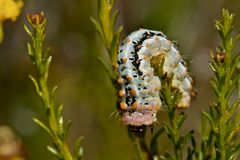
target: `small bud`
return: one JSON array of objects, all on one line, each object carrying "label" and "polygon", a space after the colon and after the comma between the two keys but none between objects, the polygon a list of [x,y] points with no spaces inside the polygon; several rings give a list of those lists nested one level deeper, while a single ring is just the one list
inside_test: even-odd
[{"label": "small bud", "polygon": [[29,21],[34,25],[38,25],[43,23],[45,19],[44,14],[45,13],[41,12],[39,13],[29,14],[28,17]]},{"label": "small bud", "polygon": [[225,53],[224,52],[221,52],[217,53],[217,54],[214,58],[215,61],[223,63],[225,59]]}]

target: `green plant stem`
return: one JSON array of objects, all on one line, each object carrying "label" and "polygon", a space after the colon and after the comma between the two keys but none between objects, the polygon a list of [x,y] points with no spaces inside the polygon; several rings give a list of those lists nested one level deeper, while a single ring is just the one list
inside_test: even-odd
[{"label": "green plant stem", "polygon": [[100,20],[103,33],[104,33],[105,45],[108,50],[109,53],[112,54],[111,51],[111,45],[113,37],[114,28],[111,26],[110,15],[114,2],[114,0],[100,0],[98,1],[99,5],[99,15],[98,15]]},{"label": "green plant stem", "polygon": [[59,107],[57,112],[54,100],[54,96],[56,87],[50,91],[47,83],[48,79],[49,69],[52,57],[48,55],[48,50],[45,51],[43,48],[43,43],[45,39],[45,34],[46,20],[43,13],[37,14],[28,15],[28,19],[33,29],[32,33],[27,26],[23,26],[31,38],[31,43],[28,43],[28,53],[35,67],[36,73],[36,78],[30,76],[30,78],[33,82],[37,93],[40,97],[42,101],[48,121],[46,125],[38,119],[34,118],[34,121],[40,126],[48,132],[52,139],[54,146],[47,146],[48,150],[53,154],[60,160],[80,160],[82,157],[82,149],[80,145],[81,140],[78,140],[75,145],[75,151],[73,156],[71,153],[69,147],[67,144],[67,136],[70,124],[69,122],[66,126],[63,120],[62,111],[62,106]]},{"label": "green plant stem", "polygon": [[[218,126],[219,146],[219,152],[217,152],[218,158],[219,156],[221,160],[225,160],[226,153],[225,146],[225,139],[226,137],[225,132],[226,128],[224,120],[224,115],[226,112],[226,104],[225,100],[226,94],[226,89],[224,89],[228,87],[228,82],[225,82],[223,86],[219,86],[219,91],[221,94],[218,100],[220,109],[221,113],[217,116],[219,116],[217,122],[218,120]],[[220,83],[222,80],[223,82],[225,81],[224,77],[220,77],[219,79]]]},{"label": "green plant stem", "polygon": [[167,83],[164,83],[164,85],[165,91],[164,89],[166,99],[167,107],[168,118],[170,123],[171,128],[173,132],[173,135],[171,135],[173,139],[172,140],[174,147],[174,151],[176,159],[177,160],[181,160],[183,159],[182,154],[182,150],[178,147],[177,143],[180,137],[179,129],[178,128],[176,124],[177,124],[176,109],[175,103],[172,97],[172,94],[171,89]]},{"label": "green plant stem", "polygon": [[145,159],[144,155],[142,151],[140,139],[135,137],[135,146],[137,154],[139,160],[145,160]]},{"label": "green plant stem", "polygon": [[[98,0],[98,18],[99,22],[92,17],[90,17],[91,20],[95,26],[103,42],[106,49],[107,49],[108,55],[111,61],[111,66],[106,68],[112,68],[112,72],[114,73],[110,74],[113,76],[116,81],[117,77],[117,74],[115,66],[116,66],[117,58],[117,52],[120,40],[120,36],[122,31],[122,27],[121,26],[116,29],[116,32],[115,29],[115,25],[119,12],[118,10],[115,10],[111,16],[112,9],[114,5],[115,1],[116,0]],[[107,64],[105,61],[104,64]]]},{"label": "green plant stem", "polygon": [[212,158],[210,159],[229,160],[227,159],[235,160],[239,153],[239,149],[240,145],[238,140],[239,132],[239,99],[235,100],[231,104],[231,100],[233,93],[234,89],[238,88],[239,75],[236,71],[240,55],[233,56],[233,50],[236,44],[239,40],[240,34],[233,38],[232,39],[231,35],[233,28],[232,24],[233,20],[233,14],[230,14],[227,10],[223,9],[222,14],[221,20],[215,22],[216,27],[221,37],[222,42],[217,49],[217,53],[214,55],[212,51],[210,53],[212,58],[210,64],[211,67],[214,72],[214,75],[211,80],[211,85],[213,89],[216,96],[215,100],[210,107],[209,114],[205,112],[203,114],[206,116],[210,123],[210,126],[208,132],[210,137],[206,137],[202,142],[203,146],[202,151],[205,155],[203,157],[207,159]]},{"label": "green plant stem", "polygon": [[[220,106],[222,114],[220,114],[219,121],[218,120],[219,133],[218,133],[220,137],[220,154],[221,160],[225,160],[226,158],[225,142],[226,142],[225,138],[226,138],[225,132],[226,128],[226,124],[224,120],[225,118],[224,119],[224,115],[226,112],[226,107],[225,100],[222,98],[224,98],[226,94],[224,90],[224,88],[222,92],[221,92],[223,96],[220,96]],[[225,86],[227,86],[226,84]]]},{"label": "green plant stem", "polygon": [[226,157],[225,142],[225,124],[223,120],[223,117],[220,117],[219,123],[218,127],[219,125],[219,129],[220,143],[220,154],[221,160],[225,160],[226,158],[224,157]]},{"label": "green plant stem", "polygon": [[48,87],[47,82],[46,82],[44,77],[39,77],[39,86],[41,89],[42,97],[42,101],[44,105],[47,110],[47,114],[49,125],[52,131],[54,139],[53,140],[56,145],[61,152],[61,153],[63,156],[64,160],[73,160],[73,159],[68,146],[66,142],[67,141],[62,141],[59,137],[58,132],[59,134],[58,128],[58,124],[55,111],[54,103],[52,101],[51,103],[51,98],[50,96]]},{"label": "green plant stem", "polygon": [[134,141],[137,153],[139,160],[153,160],[153,155],[152,155],[150,150],[146,142],[145,137],[145,132],[142,133],[134,135]]}]

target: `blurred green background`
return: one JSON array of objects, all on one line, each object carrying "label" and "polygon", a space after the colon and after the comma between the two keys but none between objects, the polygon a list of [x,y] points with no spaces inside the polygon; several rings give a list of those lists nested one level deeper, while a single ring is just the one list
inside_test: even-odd
[{"label": "blurred green background", "polygon": [[[97,17],[97,0],[30,0],[25,2],[24,7],[20,16],[16,22],[5,21],[4,25],[5,35],[4,40],[0,47],[0,124],[10,125],[22,138],[26,146],[31,160],[56,159],[46,149],[45,145],[51,143],[50,139],[44,131],[33,123],[32,117],[37,117],[41,119],[45,119],[45,117],[40,100],[34,91],[34,87],[28,77],[28,73],[34,74],[33,66],[28,58],[26,44],[28,40],[27,34],[23,31],[23,24],[26,23],[26,14],[34,12],[44,11],[48,21],[46,46],[51,47],[51,53],[53,56],[53,62],[51,66],[49,83],[52,87],[56,83],[59,87],[56,100],[58,104],[64,103],[64,115],[66,120],[71,119],[73,124],[70,130],[69,142],[71,146],[79,135],[84,136],[83,146],[85,160],[121,160],[133,159],[135,156],[134,148],[128,137],[126,127],[122,125],[120,119],[109,115],[115,111],[115,97],[113,88],[107,76],[97,58],[100,56],[106,58],[106,51],[99,37],[89,19],[89,16]],[[195,78],[195,87],[197,91],[197,96],[193,101],[191,106],[187,111],[188,118],[185,123],[183,132],[192,129],[196,129],[195,136],[198,137],[200,133],[200,111],[207,107],[213,97],[208,82],[212,74],[208,65],[210,48],[215,48],[219,42],[219,38],[217,32],[214,27],[214,20],[220,17],[221,8],[226,8],[235,13],[235,31],[240,31],[240,0],[186,0],[182,1],[178,0],[116,0],[116,6],[120,11],[120,15],[118,19],[118,25],[123,25],[124,29],[122,39],[128,34],[140,27],[156,30],[161,30],[172,40],[176,41],[183,56],[190,64],[190,70]],[[159,138],[159,148],[171,150],[169,144],[164,135]],[[164,112],[159,112],[159,121],[166,120]]]}]

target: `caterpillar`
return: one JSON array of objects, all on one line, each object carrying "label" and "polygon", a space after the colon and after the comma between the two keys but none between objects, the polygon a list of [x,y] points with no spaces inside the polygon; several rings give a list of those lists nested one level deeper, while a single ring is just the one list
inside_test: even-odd
[{"label": "caterpillar", "polygon": [[117,58],[117,62],[119,77],[117,81],[121,88],[118,93],[119,97],[120,97],[119,108],[122,112],[122,120],[124,124],[131,126],[144,126],[151,125],[157,121],[156,114],[162,107],[162,103],[159,94],[161,87],[161,77],[155,76],[153,67],[151,65],[150,58],[161,55],[164,59],[162,69],[164,74],[172,76],[172,87],[178,89],[181,94],[181,98],[176,107],[185,108],[190,105],[192,85],[192,79],[188,74],[185,61],[183,60],[176,47],[162,32],[145,29],[140,29],[133,32],[128,36],[125,39],[119,47]]}]

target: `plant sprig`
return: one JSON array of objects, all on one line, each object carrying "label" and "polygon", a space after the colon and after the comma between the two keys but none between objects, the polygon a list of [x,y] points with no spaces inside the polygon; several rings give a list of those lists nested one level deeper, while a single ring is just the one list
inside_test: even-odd
[{"label": "plant sprig", "polygon": [[63,118],[62,113],[63,105],[60,105],[57,109],[55,103],[54,98],[57,86],[50,89],[47,84],[49,72],[49,68],[52,58],[49,54],[49,49],[44,50],[43,44],[46,37],[45,33],[46,23],[46,19],[44,16],[43,12],[36,14],[27,15],[28,22],[30,23],[32,30],[30,30],[25,24],[24,27],[25,31],[27,32],[30,37],[31,41],[27,44],[28,50],[28,54],[35,68],[36,72],[36,79],[31,74],[29,76],[35,86],[36,91],[43,103],[44,109],[48,120],[48,124],[46,124],[37,118],[33,118],[34,122],[44,129],[51,137],[53,142],[53,146],[48,145],[47,149],[59,159],[62,160],[81,160],[83,155],[82,148],[80,144],[82,140],[82,136],[78,139],[75,145],[75,149],[74,154],[71,153],[69,147],[67,143],[67,139],[68,133],[71,123],[71,121],[65,122]]},{"label": "plant sprig", "polygon": [[[195,151],[195,141],[193,135],[194,131],[193,130],[189,131],[184,135],[181,133],[181,129],[187,117],[183,111],[178,111],[177,104],[181,96],[178,91],[176,91],[172,90],[171,85],[171,79],[169,82],[168,80],[162,83],[163,87],[161,94],[163,100],[165,100],[165,105],[166,105],[165,109],[167,113],[168,117],[168,123],[166,122],[163,123],[163,127],[169,139],[172,143],[174,152],[174,156],[168,153],[167,153],[163,156],[161,156],[161,159],[184,160],[182,159],[192,159],[193,156]],[[186,146],[189,142],[190,140],[192,144],[192,147],[189,147],[188,150],[187,158],[183,158],[185,157],[184,153],[186,148]]]},{"label": "plant sprig", "polygon": [[[164,74],[162,69],[164,61],[164,60],[161,56],[151,57],[151,66],[153,66],[155,75],[159,77],[161,77],[161,87],[160,95],[164,108],[167,113],[168,117],[168,122],[163,122],[163,127],[159,129],[159,130],[152,139],[152,143],[155,143],[155,147],[151,147],[151,151],[153,156],[161,157],[159,158],[162,160],[181,160],[185,159],[189,160],[193,158],[195,151],[196,147],[195,140],[193,136],[194,131],[189,131],[184,136],[181,132],[181,129],[187,117],[183,111],[178,111],[180,110],[176,107],[181,97],[181,95],[178,90],[171,87],[172,81],[173,76],[165,78],[167,77],[164,76],[169,76]],[[165,152],[165,154],[160,156],[159,153],[156,152],[157,148],[156,149],[157,143],[157,139],[163,131],[164,132],[165,132],[170,140],[173,147],[174,153],[174,155],[167,152]],[[188,147],[188,153],[186,157],[187,158],[183,158],[186,156],[183,154],[185,152],[186,146],[189,142],[190,140],[192,143],[192,147]]]},{"label": "plant sprig", "polygon": [[[240,38],[240,34],[234,37],[232,36],[234,15],[230,14],[228,10],[222,9],[222,18],[214,23],[220,35],[222,42],[216,50],[216,54],[214,54],[212,50],[210,53],[211,57],[210,66],[214,73],[214,75],[211,80],[210,83],[212,87],[215,94],[215,99],[213,103],[209,106],[209,112],[203,112],[203,119],[202,123],[203,129],[203,134],[201,144],[201,151],[199,155],[203,159],[231,160],[238,159],[240,148],[240,142],[238,139],[240,131],[239,122],[240,118],[239,109],[239,98],[231,99],[233,95],[233,91],[237,88],[240,75],[237,71],[237,65],[239,61],[240,57],[239,53],[235,54],[233,50]],[[205,125],[207,119],[210,125]]]},{"label": "plant sprig", "polygon": [[97,20],[92,17],[90,17],[90,18],[101,38],[104,44],[106,49],[107,49],[108,55],[111,61],[111,65],[109,66],[103,59],[99,58],[100,61],[108,72],[108,74],[112,81],[114,86],[117,78],[117,73],[115,69],[116,64],[117,60],[117,52],[120,40],[120,36],[122,31],[122,26],[118,27],[115,32],[115,26],[117,18],[119,14],[118,10],[115,11],[111,17],[112,8],[113,8],[115,1],[116,0],[98,0],[98,20]]}]

